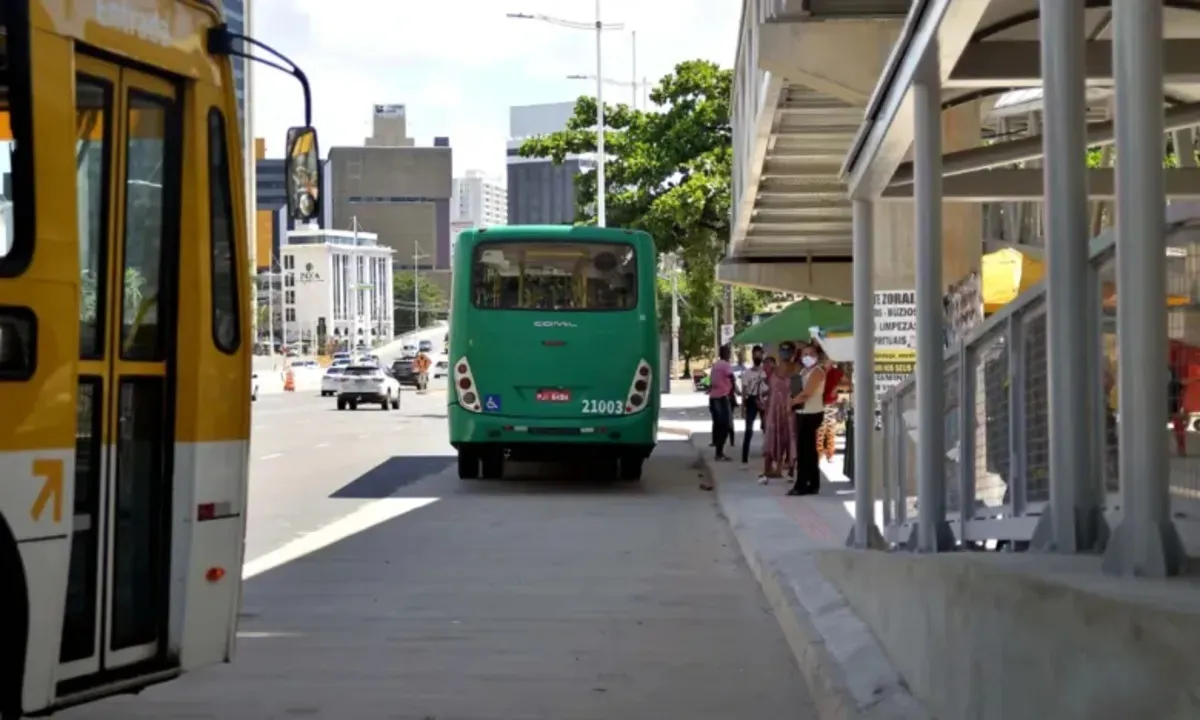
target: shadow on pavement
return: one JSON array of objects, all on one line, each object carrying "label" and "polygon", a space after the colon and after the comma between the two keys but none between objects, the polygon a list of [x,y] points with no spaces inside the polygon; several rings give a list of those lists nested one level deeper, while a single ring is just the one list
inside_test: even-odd
[{"label": "shadow on pavement", "polygon": [[438,474],[457,462],[453,456],[429,455],[427,456],[397,456],[389,459],[345,485],[330,495],[331,498],[348,499],[380,499],[390,497],[399,490],[428,477]]}]

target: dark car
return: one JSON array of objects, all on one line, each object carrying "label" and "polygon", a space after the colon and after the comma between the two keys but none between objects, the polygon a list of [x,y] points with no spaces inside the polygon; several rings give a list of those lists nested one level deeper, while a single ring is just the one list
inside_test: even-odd
[{"label": "dark car", "polygon": [[431,340],[425,339],[427,340],[420,340],[418,346],[419,352],[430,353],[433,351],[433,344]]},{"label": "dark car", "polygon": [[418,385],[416,374],[413,369],[413,358],[400,358],[393,363],[391,369],[394,376],[400,384],[415,387]]}]

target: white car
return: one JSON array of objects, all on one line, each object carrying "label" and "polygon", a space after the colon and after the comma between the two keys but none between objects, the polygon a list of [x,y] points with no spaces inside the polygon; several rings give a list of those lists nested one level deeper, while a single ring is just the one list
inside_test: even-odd
[{"label": "white car", "polygon": [[448,378],[448,359],[444,356],[440,356],[434,363],[431,373],[434,380]]},{"label": "white car", "polygon": [[340,387],[340,382],[344,376],[345,367],[348,367],[348,363],[344,365],[335,364],[328,368],[321,378],[321,383],[320,388],[322,397],[333,396],[337,395]]},{"label": "white car", "polygon": [[383,410],[400,409],[401,385],[391,373],[375,365],[363,365],[350,365],[344,369],[342,378],[339,383],[337,395],[337,410],[356,410],[359,404],[379,404]]}]

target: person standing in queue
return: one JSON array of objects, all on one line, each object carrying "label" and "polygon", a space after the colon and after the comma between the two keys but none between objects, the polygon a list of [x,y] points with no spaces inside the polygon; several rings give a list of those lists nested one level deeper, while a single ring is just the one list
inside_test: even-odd
[{"label": "person standing in queue", "polygon": [[761,346],[757,345],[752,348],[751,357],[752,365],[743,370],[741,378],[741,393],[744,411],[744,424],[742,448],[742,465],[748,465],[750,448],[754,432],[754,425],[759,416],[765,409],[765,404],[763,400],[765,395],[766,375],[763,365],[764,359],[764,352]]},{"label": "person standing in queue", "polygon": [[726,461],[730,460],[725,451],[732,425],[732,394],[734,390],[734,374],[730,363],[731,349],[729,345],[722,345],[718,352],[718,358],[711,370],[710,405],[714,421],[714,434],[715,456],[718,461]]},{"label": "person standing in queue", "polygon": [[826,373],[821,364],[821,352],[817,345],[813,343],[802,346],[800,356],[802,369],[791,380],[791,405],[795,416],[797,461],[794,485],[787,494],[792,496],[816,494],[820,488],[820,471],[817,435],[824,418],[824,390]]}]

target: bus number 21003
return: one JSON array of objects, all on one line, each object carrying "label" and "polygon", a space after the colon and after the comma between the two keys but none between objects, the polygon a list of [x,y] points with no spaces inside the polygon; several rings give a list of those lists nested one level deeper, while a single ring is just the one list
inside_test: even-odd
[{"label": "bus number 21003", "polygon": [[623,414],[624,408],[624,403],[616,400],[605,400],[583,399],[581,408],[582,414],[592,414],[615,415]]}]

